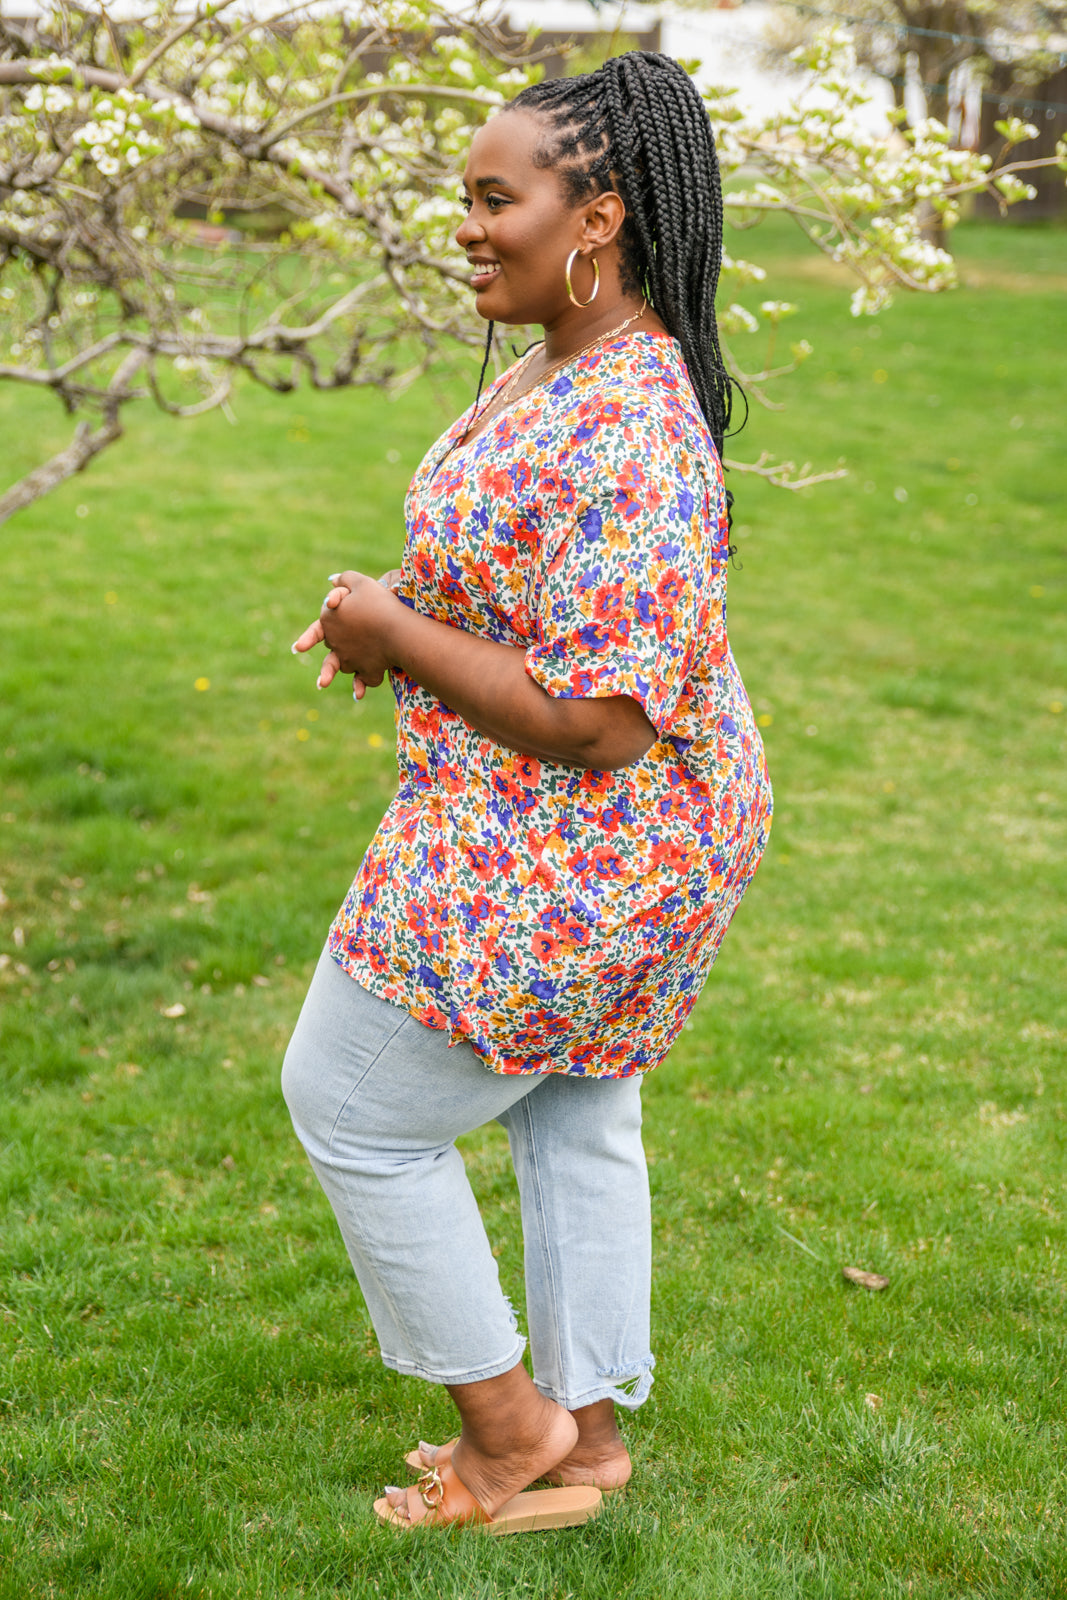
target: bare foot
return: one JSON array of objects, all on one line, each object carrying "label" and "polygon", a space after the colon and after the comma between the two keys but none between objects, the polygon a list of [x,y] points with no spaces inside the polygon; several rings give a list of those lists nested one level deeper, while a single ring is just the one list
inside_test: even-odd
[{"label": "bare foot", "polygon": [[[447,1386],[464,1422],[461,1435],[452,1447],[443,1447],[426,1466],[442,1465],[450,1454],[453,1472],[490,1518],[495,1515],[508,1501],[556,1466],[573,1450],[578,1438],[578,1426],[569,1413],[537,1391],[521,1363],[500,1377],[471,1384]],[[397,1507],[406,1497],[403,1491],[389,1489],[386,1498]]]},{"label": "bare foot", "polygon": [[580,1445],[554,1469],[545,1475],[545,1483],[570,1486],[591,1485],[608,1492],[622,1488],[630,1479],[632,1472],[632,1462],[624,1443],[620,1439],[614,1448],[584,1451]]},{"label": "bare foot", "polygon": [[[571,1452],[544,1476],[545,1481],[555,1484],[574,1485],[592,1485],[607,1491],[621,1488],[628,1482],[632,1472],[631,1458],[616,1425],[614,1404],[608,1399],[570,1412],[578,1429],[578,1438]],[[450,1459],[455,1441],[439,1446],[419,1441],[418,1454],[427,1469]]]},{"label": "bare foot", "polygon": [[539,1414],[531,1414],[519,1420],[509,1429],[506,1444],[498,1447],[494,1440],[472,1439],[466,1427],[452,1453],[452,1465],[460,1479],[491,1517],[512,1498],[557,1465],[569,1452],[577,1439],[577,1428],[569,1414],[555,1403],[538,1396],[540,1403]]}]

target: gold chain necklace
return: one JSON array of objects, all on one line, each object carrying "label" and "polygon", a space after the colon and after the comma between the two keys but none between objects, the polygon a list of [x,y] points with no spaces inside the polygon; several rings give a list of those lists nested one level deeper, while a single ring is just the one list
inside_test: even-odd
[{"label": "gold chain necklace", "polygon": [[[640,308],[621,323],[590,341],[578,350],[550,364],[530,386],[531,390],[543,383],[550,375],[564,366],[578,359],[597,345],[614,337],[640,318],[648,308],[648,301],[643,298]],[[492,416],[499,415],[507,406],[520,379],[526,370],[527,363],[523,362],[483,416],[475,419],[474,426],[488,421]]]}]

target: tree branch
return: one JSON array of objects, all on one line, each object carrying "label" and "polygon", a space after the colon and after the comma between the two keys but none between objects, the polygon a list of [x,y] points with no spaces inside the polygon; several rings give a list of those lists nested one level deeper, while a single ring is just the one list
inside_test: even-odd
[{"label": "tree branch", "polygon": [[819,473],[811,473],[811,463],[805,463],[799,470],[799,476],[793,476],[797,471],[794,461],[772,461],[769,452],[763,451],[756,462],[742,462],[731,459],[724,459],[724,465],[727,469],[746,475],[755,475],[765,479],[777,487],[798,491],[823,482],[836,480],[849,476],[845,467]]},{"label": "tree branch", "polygon": [[[136,88],[155,64],[177,43],[184,37],[202,25],[208,15],[204,12],[198,10],[184,23],[172,31],[142,59],[132,74],[124,78],[119,86],[131,89]],[[232,4],[235,0],[216,0],[211,9],[210,14],[212,19]]]},{"label": "tree branch", "polygon": [[95,431],[88,422],[83,421],[78,424],[71,444],[25,476],[0,496],[0,524],[85,468],[93,458],[109,445],[121,438],[124,431],[117,406]]},{"label": "tree branch", "polygon": [[149,353],[138,348],[130,351],[116,370],[104,399],[102,424],[95,429],[86,421],[78,424],[71,444],[20,480],[0,496],[0,524],[69,478],[83,470],[96,455],[123,436],[121,406],[133,397],[129,382],[146,362]]},{"label": "tree branch", "polygon": [[310,106],[277,130],[271,130],[264,135],[259,147],[246,147],[246,153],[257,154],[280,142],[296,128],[321,112],[340,105],[357,103],[377,98],[417,96],[423,99],[430,98],[472,103],[485,107],[502,104],[502,97],[490,91],[475,89],[468,90],[430,83],[400,85],[386,84],[334,94]]}]

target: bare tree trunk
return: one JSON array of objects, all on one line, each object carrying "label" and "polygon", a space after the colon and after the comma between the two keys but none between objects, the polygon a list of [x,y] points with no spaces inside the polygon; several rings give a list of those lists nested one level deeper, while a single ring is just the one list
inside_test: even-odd
[{"label": "bare tree trunk", "polygon": [[87,421],[79,423],[71,444],[20,480],[0,496],[0,524],[16,513],[53,489],[68,478],[83,470],[93,458],[109,445],[122,437],[124,429],[117,407],[95,431]]},{"label": "bare tree trunk", "polygon": [[[919,74],[927,104],[927,114],[947,125],[950,111],[949,96],[950,79],[955,69],[974,53],[970,40],[961,37],[957,42],[939,37],[917,35],[913,46],[919,62]],[[925,206],[920,217],[921,231],[931,244],[948,252],[948,234],[939,212],[932,206]],[[946,29],[945,12],[929,5],[911,19],[933,31]],[[966,32],[973,31],[968,25]]]},{"label": "bare tree trunk", "polygon": [[920,230],[924,238],[937,248],[950,254],[948,243],[948,236],[942,217],[931,205],[923,205],[920,217]]}]

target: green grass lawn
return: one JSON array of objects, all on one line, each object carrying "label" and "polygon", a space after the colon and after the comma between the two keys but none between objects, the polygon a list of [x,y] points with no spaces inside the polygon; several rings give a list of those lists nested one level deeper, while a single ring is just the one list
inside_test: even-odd
[{"label": "green grass lawn", "polygon": [[[369,1502],[412,1442],[448,1428],[444,1392],[385,1372],[329,1212],[290,1130],[277,1085],[281,1054],[328,924],[392,789],[392,725],[388,695],[315,694],[311,664],[288,653],[337,566],[396,563],[406,477],[471,383],[458,367],[388,406],[374,393],[277,399],[244,389],[235,412],[179,424],[148,413],[85,475],[0,530],[0,1049],[5,1087],[0,1312],[0,1597],[132,1599],[319,1596],[510,1597],[1011,1597],[1066,1597],[1064,952],[1066,712],[1062,234],[968,226],[956,238],[967,288],[941,299],[905,298],[877,322],[852,322],[840,287],[783,231],[734,245],[774,268],[763,293],[799,301],[816,351],[781,413],[756,412],[736,455],[765,449],[851,470],[846,480],[792,496],[735,475],[740,568],[731,575],[731,637],[766,735],[778,806],[771,848],[680,1046],[647,1084],[646,1121],[656,1207],[655,1390],[626,1430],[637,1468],[631,1490],[585,1530],[496,1541],[460,1534],[407,1539],[374,1523]],[[467,1149],[508,1288],[522,1300],[516,1204],[502,1135],[489,1129]],[[43,398],[0,391],[4,467],[25,471],[63,427]],[[889,1290],[872,1295],[841,1279],[845,1264],[885,1273]]]}]

